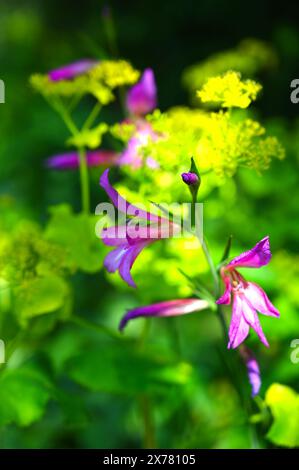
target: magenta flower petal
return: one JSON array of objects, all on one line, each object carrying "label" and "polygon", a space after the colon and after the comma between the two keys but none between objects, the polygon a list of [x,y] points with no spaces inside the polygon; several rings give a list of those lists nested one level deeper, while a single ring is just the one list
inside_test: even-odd
[{"label": "magenta flower petal", "polygon": [[122,244],[107,254],[104,261],[104,266],[110,274],[111,273],[112,273],[119,269],[120,264],[123,258],[126,254],[128,249],[129,249],[128,245],[124,244]]},{"label": "magenta flower petal", "polygon": [[130,271],[132,267],[134,262],[139,254],[145,246],[149,245],[149,242],[145,242],[134,245],[123,244],[118,246],[115,249],[108,253],[104,261],[104,266],[108,272],[112,273],[118,270],[120,275],[125,282],[130,286],[135,288],[136,285],[131,275]]},{"label": "magenta flower petal", "polygon": [[51,81],[69,80],[88,71],[99,62],[94,60],[88,59],[83,59],[72,63],[53,70],[48,73],[48,76]]},{"label": "magenta flower petal", "polygon": [[123,330],[127,323],[131,320],[135,318],[144,317],[163,317],[174,316],[192,313],[198,311],[205,309],[209,307],[209,303],[207,301],[198,299],[181,299],[179,300],[174,300],[162,302],[142,307],[139,307],[129,311],[122,319],[119,326],[119,330]]},{"label": "magenta flower petal", "polygon": [[251,385],[252,391],[252,395],[253,397],[257,395],[258,395],[261,385],[261,377],[260,372],[259,365],[257,361],[254,357],[251,357],[247,362],[246,366],[247,366],[248,375],[249,381]]},{"label": "magenta flower petal", "polygon": [[100,185],[103,187],[115,206],[121,211],[133,216],[153,222],[144,226],[140,220],[133,218],[128,221],[125,226],[116,226],[102,229],[101,237],[106,245],[117,247],[105,257],[104,265],[109,272],[114,272],[118,270],[121,277],[129,286],[136,287],[130,272],[134,262],[142,249],[151,243],[165,237],[173,236],[181,227],[173,223],[169,220],[142,210],[135,206],[130,204],[123,198],[119,194],[110,183],[108,178],[109,170],[105,170],[100,179]]},{"label": "magenta flower petal", "polygon": [[100,181],[100,186],[104,189],[116,208],[122,212],[124,212],[130,215],[135,215],[140,218],[150,221],[157,222],[161,221],[162,219],[161,217],[151,213],[138,208],[138,207],[131,204],[122,197],[113,187],[110,183],[108,177],[109,173],[109,169],[106,169],[101,176]]},{"label": "magenta flower petal", "polygon": [[261,377],[259,365],[257,360],[251,350],[246,346],[242,344],[239,351],[242,358],[243,359],[247,369],[248,377],[252,392],[252,397],[256,396],[259,393],[261,385]]},{"label": "magenta flower petal", "polygon": [[263,289],[256,284],[251,282],[248,282],[246,287],[244,291],[244,295],[246,296],[247,302],[251,304],[255,309],[262,314],[269,316],[278,317],[280,316],[280,312],[276,309],[267,296]]},{"label": "magenta flower petal", "polygon": [[[79,156],[77,152],[67,152],[69,153],[59,154],[51,157],[47,159],[46,164],[47,167],[52,169],[59,170],[77,169],[79,166]],[[116,152],[108,150],[99,150],[95,151],[91,151],[87,152],[86,157],[87,163],[89,167],[95,167],[103,165],[107,166],[116,165],[118,160],[119,156]]]},{"label": "magenta flower petal", "polygon": [[126,245],[128,244],[127,237],[127,226],[112,226],[110,227],[104,228],[101,233],[101,238],[104,244],[108,246],[115,246]]},{"label": "magenta flower petal", "polygon": [[242,314],[245,320],[248,324],[250,326],[251,326],[258,335],[260,340],[265,346],[269,347],[268,341],[267,340],[263,332],[257,313],[255,309],[247,300],[244,294],[240,294],[242,295],[236,295],[235,297],[239,299],[240,299],[242,306]]},{"label": "magenta flower petal", "polygon": [[235,296],[233,302],[233,309],[231,321],[229,331],[229,338],[228,349],[232,349],[236,348],[245,340],[249,333],[249,326],[244,317],[242,312],[243,310],[242,301],[239,296]]},{"label": "magenta flower petal", "polygon": [[260,267],[268,264],[271,258],[271,254],[269,240],[269,236],[267,236],[259,242],[250,250],[243,253],[232,260],[227,266],[227,268],[247,267],[259,268]]},{"label": "magenta flower petal", "polygon": [[216,299],[216,304],[223,304],[227,305],[231,303],[231,293],[232,289],[230,280],[229,276],[223,275],[222,276],[223,280],[225,284],[225,291],[223,295],[217,300]]},{"label": "magenta flower petal", "polygon": [[271,255],[268,235],[262,240],[252,249],[235,258],[227,265],[221,268],[221,276],[225,285],[225,293],[215,302],[218,304],[229,304],[231,300],[231,294],[233,294],[233,310],[229,332],[229,341],[228,348],[236,348],[245,340],[249,332],[249,327],[252,327],[258,335],[261,342],[268,347],[269,345],[261,326],[258,315],[258,312],[268,316],[279,317],[280,313],[269,300],[266,294],[257,284],[246,281],[242,275],[238,272],[237,267],[254,267],[258,268],[269,263]]},{"label": "magenta flower petal", "polygon": [[129,112],[134,115],[141,116],[146,114],[152,111],[157,105],[157,92],[154,74],[152,69],[148,68],[144,72],[139,82],[135,85],[128,91],[127,96],[126,105]]},{"label": "magenta flower petal", "polygon": [[128,285],[136,289],[136,285],[133,279],[130,271],[133,265],[133,264],[137,257],[143,249],[145,247],[150,243],[148,242],[145,242],[130,246],[127,250],[125,256],[123,256],[118,270],[121,277]]}]

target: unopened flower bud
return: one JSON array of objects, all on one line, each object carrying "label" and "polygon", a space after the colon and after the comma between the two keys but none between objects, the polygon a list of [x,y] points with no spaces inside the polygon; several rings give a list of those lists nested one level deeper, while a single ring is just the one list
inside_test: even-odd
[{"label": "unopened flower bud", "polygon": [[199,179],[198,175],[192,172],[188,172],[186,173],[182,173],[181,176],[183,181],[189,186],[198,185],[199,181]]},{"label": "unopened flower bud", "polygon": [[183,182],[189,186],[189,189],[192,196],[192,200],[194,204],[195,203],[197,198],[198,189],[199,189],[201,183],[201,179],[193,157],[191,157],[191,164],[189,172],[183,173],[181,175]]}]

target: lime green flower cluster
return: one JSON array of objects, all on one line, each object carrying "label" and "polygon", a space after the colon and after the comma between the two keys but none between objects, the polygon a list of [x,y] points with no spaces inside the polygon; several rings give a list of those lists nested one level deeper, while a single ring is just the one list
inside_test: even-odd
[{"label": "lime green flower cluster", "polygon": [[197,95],[203,103],[214,103],[224,108],[238,107],[241,108],[247,108],[251,102],[255,100],[262,87],[257,82],[248,79],[242,82],[240,73],[233,71],[229,71],[221,76],[211,77],[203,86],[201,90],[197,92]]},{"label": "lime green flower cluster", "polygon": [[247,77],[253,77],[261,70],[275,66],[277,63],[277,57],[271,46],[264,42],[256,39],[245,39],[235,48],[224,51],[213,55],[205,60],[187,68],[183,74],[183,82],[186,88],[193,92],[201,87],[208,78],[224,73],[229,70],[235,70]]},{"label": "lime green flower cluster", "polygon": [[[194,157],[197,166],[206,183],[201,185],[199,196],[204,197],[216,186],[220,185],[228,178],[233,176],[239,167],[246,167],[254,170],[259,173],[269,167],[272,158],[282,159],[285,155],[284,149],[275,137],[267,135],[264,127],[257,121],[253,120],[246,109],[261,89],[261,85],[251,80],[242,81],[238,73],[232,71],[221,76],[212,78],[207,82],[199,93],[203,101],[214,101],[228,109],[216,112],[207,110],[182,107],[173,108],[163,113],[158,110],[147,117],[156,138],[149,139],[140,146],[138,151],[144,159],[150,157],[158,163],[157,169],[150,169],[145,166],[139,169],[135,169],[123,167],[123,171],[129,173],[128,189],[121,188],[125,193],[132,189],[137,181],[142,196],[146,199],[152,198],[154,187],[157,200],[166,202],[187,200],[187,190],[177,183],[180,174],[188,168],[190,156]],[[115,127],[111,130],[115,136],[127,143],[135,131],[132,125],[123,124]]]},{"label": "lime green flower cluster", "polygon": [[83,129],[73,136],[69,138],[66,142],[68,146],[73,146],[79,148],[86,147],[92,149],[98,148],[101,144],[103,135],[108,131],[109,127],[106,123],[102,122],[91,129]]},{"label": "lime green flower cluster", "polygon": [[81,97],[87,94],[92,94],[103,106],[114,100],[114,95],[113,91],[116,87],[135,84],[139,77],[139,72],[132,67],[127,61],[121,60],[106,60],[100,62],[82,75],[79,75],[71,80],[66,80],[52,81],[48,75],[35,74],[31,77],[30,82],[33,88],[45,97],[49,99],[54,96],[69,97],[77,96]]}]

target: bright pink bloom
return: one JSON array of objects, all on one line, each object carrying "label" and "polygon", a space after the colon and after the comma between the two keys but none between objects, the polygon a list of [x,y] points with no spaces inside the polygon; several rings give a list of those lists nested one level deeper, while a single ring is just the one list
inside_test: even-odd
[{"label": "bright pink bloom", "polygon": [[194,299],[183,299],[166,301],[149,305],[143,307],[139,307],[129,311],[127,313],[122,319],[119,326],[119,330],[123,330],[127,323],[131,320],[135,318],[144,317],[166,317],[182,315],[191,313],[205,309],[209,307],[209,303],[205,300],[193,298]]},{"label": "bright pink bloom", "polygon": [[72,79],[79,75],[86,73],[88,71],[98,63],[98,61],[89,59],[83,59],[70,64],[68,64],[53,70],[48,73],[48,76],[51,81],[55,81],[68,80]]},{"label": "bright pink bloom", "polygon": [[233,309],[231,322],[229,330],[229,339],[228,348],[236,348],[245,340],[249,333],[250,326],[255,330],[264,345],[269,346],[266,338],[264,334],[258,317],[257,312],[268,316],[279,317],[280,315],[278,311],[269,300],[266,294],[261,287],[252,282],[246,281],[236,268],[248,267],[255,268],[259,268],[268,264],[271,258],[271,254],[269,242],[269,237],[267,236],[259,242],[250,250],[241,254],[235,258],[227,265],[221,269],[221,273],[225,286],[225,293],[217,300],[217,304],[231,304],[231,294],[233,294]]},{"label": "bright pink bloom", "polygon": [[[109,272],[114,272],[118,270],[120,275],[125,282],[132,287],[136,287],[131,275],[131,269],[135,260],[143,248],[156,241],[173,235],[180,227],[174,224],[168,219],[143,210],[131,204],[123,198],[113,187],[110,183],[108,178],[109,170],[105,170],[100,179],[100,184],[104,189],[116,208],[128,216],[133,216],[142,221],[146,221],[147,225],[141,226],[137,224],[131,226],[129,221],[125,225],[113,227],[109,227],[103,230],[101,237],[106,245],[116,247],[106,257],[104,261],[104,265]],[[138,231],[135,230],[138,225]]]},{"label": "bright pink bloom", "polygon": [[143,116],[151,112],[157,105],[157,92],[154,74],[152,69],[148,68],[143,73],[138,83],[137,83],[132,87],[129,90],[127,94],[126,106],[130,114],[137,116]]},{"label": "bright pink bloom", "polygon": [[[47,167],[53,169],[60,170],[77,169],[79,166],[79,153],[75,152],[69,152],[62,154],[55,155],[47,159],[46,164]],[[88,151],[86,155],[86,160],[89,167],[105,166],[109,166],[117,164],[119,156],[116,152],[109,150],[97,150],[95,151]]]}]

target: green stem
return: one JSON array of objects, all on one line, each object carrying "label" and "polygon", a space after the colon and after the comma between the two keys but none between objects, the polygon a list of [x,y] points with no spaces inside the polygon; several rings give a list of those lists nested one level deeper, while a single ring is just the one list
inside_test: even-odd
[{"label": "green stem", "polygon": [[140,404],[141,412],[143,420],[144,428],[144,443],[143,447],[146,449],[151,449],[156,448],[155,429],[152,412],[152,406],[151,408],[150,398],[147,396],[140,396]]},{"label": "green stem", "polygon": [[82,210],[84,213],[89,214],[90,212],[90,194],[89,175],[87,162],[86,157],[86,153],[85,148],[81,147],[78,149],[79,157],[79,164],[80,178],[81,192]]},{"label": "green stem", "polygon": [[101,110],[102,106],[103,105],[99,102],[97,102],[94,106],[91,112],[87,118],[83,125],[82,130],[90,129]]},{"label": "green stem", "polygon": [[219,281],[217,271],[211,256],[206,242],[204,238],[201,242],[202,248],[209,266],[213,280],[214,286],[214,293],[217,298],[219,295]]},{"label": "green stem", "polygon": [[[82,211],[87,214],[91,213],[90,212],[90,193],[88,167],[86,157],[86,150],[81,146],[78,150],[79,156],[79,169],[80,175],[81,197]],[[74,138],[79,132],[79,130],[75,124],[69,112],[65,106],[61,99],[57,99],[50,103],[57,112],[58,112],[69,131]],[[88,119],[93,115],[93,110]],[[99,112],[98,107],[95,111]]]},{"label": "green stem", "polygon": [[[215,298],[219,298],[220,293],[220,289],[219,280],[217,272],[215,265],[211,256],[206,242],[204,238],[202,241],[202,248],[209,266],[213,280]],[[227,343],[228,335],[227,330],[227,326],[225,318],[221,305],[217,305],[217,311],[218,317],[220,321],[222,330],[223,332],[224,339]]]},{"label": "green stem", "polygon": [[72,135],[75,136],[77,135],[79,131],[77,127],[72,119],[70,114],[61,99],[56,99],[53,103],[52,105],[54,109],[58,112],[66,126]]},{"label": "green stem", "polygon": [[120,334],[115,332],[114,330],[110,330],[109,328],[104,325],[103,325],[89,321],[89,320],[76,315],[72,315],[70,318],[70,322],[78,326],[92,330],[98,333],[104,333],[115,339],[124,339]]}]

